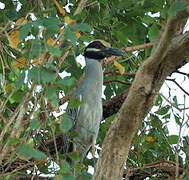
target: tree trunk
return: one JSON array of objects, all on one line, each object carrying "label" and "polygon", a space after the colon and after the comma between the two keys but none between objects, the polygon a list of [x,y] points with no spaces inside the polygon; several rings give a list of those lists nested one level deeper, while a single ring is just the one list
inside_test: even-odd
[{"label": "tree trunk", "polygon": [[129,91],[129,93],[121,108],[117,114],[111,127],[108,132],[104,141],[101,154],[99,159],[97,163],[97,167],[96,172],[93,178],[95,180],[117,180],[122,179],[124,166],[129,152],[132,139],[137,130],[139,125],[146,116],[152,107],[159,91],[163,83],[167,76],[180,67],[186,63],[185,59],[189,54],[189,33],[186,33],[175,38],[176,30],[180,22],[180,14],[176,14],[178,15],[173,19],[169,19],[167,23],[164,31],[161,35],[158,42],[153,50],[151,55],[144,63],[139,69],[137,73],[134,81]]}]

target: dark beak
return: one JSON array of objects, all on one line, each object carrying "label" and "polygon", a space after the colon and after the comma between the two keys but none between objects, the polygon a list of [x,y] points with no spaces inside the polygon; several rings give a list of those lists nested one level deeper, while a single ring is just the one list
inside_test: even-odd
[{"label": "dark beak", "polygon": [[123,52],[117,49],[108,47],[106,47],[101,50],[101,51],[104,55],[105,57],[116,56],[124,56],[125,54],[125,52]]}]

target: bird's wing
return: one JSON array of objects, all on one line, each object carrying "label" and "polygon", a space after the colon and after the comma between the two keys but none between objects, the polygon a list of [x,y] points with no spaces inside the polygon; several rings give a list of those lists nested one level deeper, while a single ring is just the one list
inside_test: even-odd
[{"label": "bird's wing", "polygon": [[[75,128],[77,122],[78,116],[80,110],[80,106],[76,108],[70,108],[72,109],[68,108],[66,109],[66,113],[71,117],[72,121],[72,127],[69,131],[64,134],[63,142],[64,146],[64,153],[72,152],[73,150],[73,144],[71,139],[70,138],[70,134]],[[82,95],[77,93],[78,94],[74,94],[71,96],[79,100],[80,101],[82,101]],[[69,107],[69,103],[68,106],[66,107]]]},{"label": "bird's wing", "polygon": [[[67,108],[66,110],[67,114],[71,117],[72,121],[72,130],[74,128],[77,120],[80,109],[80,106],[76,107],[78,108],[70,108],[72,109],[68,108],[70,109]],[[82,102],[82,95],[80,94],[78,95],[74,95],[73,97],[77,99],[81,102]]]}]

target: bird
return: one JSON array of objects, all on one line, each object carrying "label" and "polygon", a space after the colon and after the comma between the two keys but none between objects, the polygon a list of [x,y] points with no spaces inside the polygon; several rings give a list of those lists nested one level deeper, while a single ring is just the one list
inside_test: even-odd
[{"label": "bird", "polygon": [[[88,44],[84,51],[83,55],[85,59],[86,65],[85,75],[83,80],[81,83],[72,95],[71,98],[75,98],[82,102],[79,107],[72,109],[67,109],[66,112],[72,119],[72,126],[71,130],[64,135],[64,153],[67,153],[75,151],[79,153],[80,162],[82,162],[86,156],[91,146],[95,143],[99,130],[100,123],[102,119],[102,111],[103,113],[102,104],[102,96],[103,76],[103,72],[101,62],[103,59],[113,56],[123,56],[125,53],[117,49],[105,46],[105,41],[95,40]],[[77,131],[78,136],[73,139],[69,137],[72,131]]]}]

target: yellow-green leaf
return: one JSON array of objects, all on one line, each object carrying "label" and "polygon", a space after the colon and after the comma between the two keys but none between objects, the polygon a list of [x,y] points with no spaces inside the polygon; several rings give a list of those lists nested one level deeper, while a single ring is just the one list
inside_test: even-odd
[{"label": "yellow-green leaf", "polygon": [[27,61],[28,60],[24,57],[20,57],[22,58],[18,58],[15,62],[14,60],[13,67],[20,68],[24,68],[25,65]]},{"label": "yellow-green leaf", "polygon": [[149,136],[145,139],[149,142],[154,142],[154,138],[151,136]]},{"label": "yellow-green leaf", "polygon": [[18,45],[20,41],[18,37],[19,35],[19,31],[17,30],[13,30],[15,31],[12,31],[8,38],[9,40],[9,44],[10,42],[11,47],[16,48]]},{"label": "yellow-green leaf", "polygon": [[56,0],[54,0],[54,2],[60,13],[64,16],[65,16],[66,12],[60,5]]},{"label": "yellow-green leaf", "polygon": [[114,66],[116,66],[118,68],[121,75],[125,72],[125,68],[115,60],[114,62]]},{"label": "yellow-green leaf", "polygon": [[77,37],[79,39],[81,35],[79,32],[74,32],[74,33]]},{"label": "yellow-green leaf", "polygon": [[27,21],[24,17],[22,17],[20,18],[16,21],[17,26],[18,25],[23,25],[27,23]]},{"label": "yellow-green leaf", "polygon": [[48,46],[49,45],[53,45],[54,41],[52,38],[49,38],[47,41]]},{"label": "yellow-green leaf", "polygon": [[68,16],[67,15],[64,19],[65,23],[68,25],[74,22],[75,21]]}]

